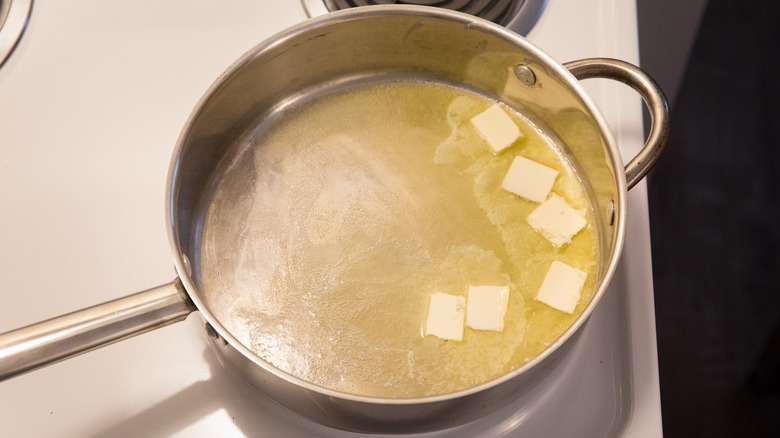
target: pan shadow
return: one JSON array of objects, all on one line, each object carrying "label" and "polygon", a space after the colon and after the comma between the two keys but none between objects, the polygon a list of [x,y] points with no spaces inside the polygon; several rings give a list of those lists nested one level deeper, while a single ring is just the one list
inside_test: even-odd
[{"label": "pan shadow", "polygon": [[[202,354],[210,372],[208,378],[198,381],[136,414],[89,436],[96,438],[127,436],[150,437],[167,437],[184,432],[192,426],[213,416],[220,416],[217,429],[212,432],[216,436],[280,437],[347,437],[378,436],[334,429],[311,421],[283,407],[256,388],[242,375],[223,365],[215,351],[205,343]],[[549,410],[580,411],[587,417],[594,413],[575,409],[576,402],[561,389],[576,386],[582,375],[580,356],[584,347],[578,342],[556,370],[541,380],[538,385],[501,408],[481,419],[457,428],[407,436],[420,438],[516,436],[520,433],[531,432],[530,436],[559,436],[560,427],[547,421],[540,421]],[[594,368],[584,373],[605,373],[607,369]],[[609,425],[605,424],[600,429],[606,431]],[[605,419],[609,423],[616,419]]]},{"label": "pan shadow", "polygon": [[[157,437],[166,437],[171,436],[212,415],[221,415],[229,417],[236,430],[228,436],[293,436],[280,430],[287,421],[306,422],[307,420],[289,411],[255,389],[244,377],[231,372],[229,368],[222,366],[213,350],[207,347],[203,350],[203,357],[210,371],[210,378],[196,382],[175,394],[122,421],[92,435],[93,438],[104,438],[122,436]],[[263,412],[262,417],[264,421],[258,421],[258,411]],[[272,419],[271,424],[265,420]]]}]

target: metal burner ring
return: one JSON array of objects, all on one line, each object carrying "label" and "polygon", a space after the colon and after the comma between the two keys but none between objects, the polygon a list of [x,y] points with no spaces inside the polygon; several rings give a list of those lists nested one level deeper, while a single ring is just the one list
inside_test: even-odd
[{"label": "metal burner ring", "polygon": [[329,12],[356,7],[365,6],[393,4],[418,5],[444,8],[470,14],[493,22],[500,25],[505,26],[522,35],[526,35],[537,21],[547,0],[301,0],[308,17],[322,15]]}]

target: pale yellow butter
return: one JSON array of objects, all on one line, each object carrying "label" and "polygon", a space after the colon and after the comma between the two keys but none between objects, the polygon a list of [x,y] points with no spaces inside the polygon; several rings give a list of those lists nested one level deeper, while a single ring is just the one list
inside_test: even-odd
[{"label": "pale yellow butter", "polygon": [[466,324],[470,327],[477,330],[484,330],[503,331],[504,327],[504,319],[507,309],[510,291],[509,287],[503,286],[475,286],[469,285],[468,296],[466,311]]},{"label": "pale yellow butter", "polygon": [[436,292],[430,296],[430,303],[425,332],[428,335],[432,335],[444,339],[461,341],[463,336],[464,318],[466,299],[462,296],[457,296],[441,292]]},{"label": "pale yellow butter", "polygon": [[527,222],[538,232],[551,242],[555,247],[561,247],[571,242],[572,237],[574,236],[588,224],[583,213],[573,208],[561,197],[553,193],[549,198],[527,216]]},{"label": "pale yellow butter", "polygon": [[536,299],[554,308],[567,313],[573,313],[580,298],[581,290],[585,282],[587,274],[579,269],[570,266],[560,261],[553,261],[537,294]]},{"label": "pale yellow butter", "polygon": [[517,140],[522,135],[519,128],[511,117],[501,108],[499,104],[493,104],[483,112],[473,117],[471,122],[480,134],[497,154],[504,150]]},{"label": "pale yellow butter", "polygon": [[507,173],[502,183],[502,187],[506,190],[532,201],[541,203],[547,198],[558,174],[558,171],[534,161],[521,156],[516,156],[513,160]]}]

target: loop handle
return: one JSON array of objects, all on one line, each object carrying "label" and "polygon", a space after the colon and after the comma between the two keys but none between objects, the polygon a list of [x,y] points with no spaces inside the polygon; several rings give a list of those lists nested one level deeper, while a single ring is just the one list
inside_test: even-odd
[{"label": "loop handle", "polygon": [[594,78],[612,79],[628,85],[640,94],[649,110],[651,121],[651,128],[647,139],[642,149],[625,167],[627,187],[629,190],[640,181],[651,169],[659,159],[668,142],[670,130],[670,119],[667,99],[655,81],[646,73],[638,67],[628,62],[609,58],[589,58],[562,64],[579,80]]}]

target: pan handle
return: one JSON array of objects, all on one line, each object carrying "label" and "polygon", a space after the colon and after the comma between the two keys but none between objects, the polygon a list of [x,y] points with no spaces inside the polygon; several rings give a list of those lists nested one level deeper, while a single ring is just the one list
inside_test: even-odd
[{"label": "pan handle", "polygon": [[181,282],[178,278],[170,283],[122,298],[4,333],[0,334],[0,381],[8,379],[145,332],[183,320],[196,308],[186,293]]},{"label": "pan handle", "polygon": [[579,80],[593,78],[603,78],[616,80],[630,86],[641,95],[650,112],[651,124],[649,135],[642,149],[625,167],[627,186],[629,190],[646,175],[659,159],[668,142],[670,130],[670,119],[667,99],[655,81],[646,73],[637,66],[624,61],[608,58],[589,58],[562,64]]}]

